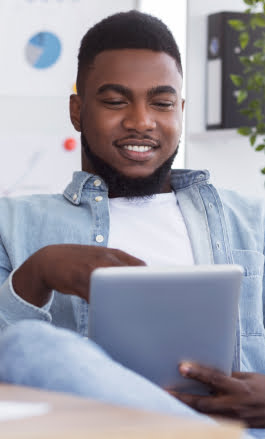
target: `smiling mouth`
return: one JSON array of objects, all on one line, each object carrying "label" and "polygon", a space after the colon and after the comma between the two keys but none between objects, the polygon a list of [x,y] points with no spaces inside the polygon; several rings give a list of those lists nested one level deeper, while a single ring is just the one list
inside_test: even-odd
[{"label": "smiling mouth", "polygon": [[114,144],[118,149],[118,150],[123,157],[129,160],[138,162],[150,160],[154,155],[156,151],[160,146],[157,141],[151,138],[133,138],[135,137],[129,138],[125,138],[119,141],[114,142]]},{"label": "smiling mouth", "polygon": [[152,146],[142,145],[123,145],[121,148],[131,151],[138,152],[146,152],[152,150],[153,148]]},{"label": "smiling mouth", "polygon": [[145,144],[125,144],[121,145],[115,145],[117,146],[120,153],[123,157],[136,162],[146,161],[152,158],[155,153],[158,146],[154,146]]}]

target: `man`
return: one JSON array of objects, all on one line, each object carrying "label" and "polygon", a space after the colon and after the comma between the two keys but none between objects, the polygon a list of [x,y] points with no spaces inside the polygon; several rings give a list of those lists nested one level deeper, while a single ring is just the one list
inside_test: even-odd
[{"label": "man", "polygon": [[[93,343],[65,330],[54,329],[52,325],[73,330],[83,337],[88,337],[89,305],[89,282],[91,273],[96,267],[138,265],[164,265],[212,263],[239,263],[245,270],[234,362],[235,373],[232,378],[200,365],[183,363],[180,367],[182,375],[207,383],[213,391],[213,395],[205,397],[178,394],[170,389],[172,395],[203,413],[244,420],[251,427],[265,427],[265,352],[263,313],[265,206],[259,201],[246,199],[228,191],[218,192],[208,181],[208,171],[170,170],[177,152],[181,134],[184,102],[181,96],[182,70],[179,50],[169,30],[158,19],[135,11],[108,17],[89,30],[82,40],[79,55],[77,86],[78,94],[70,97],[70,116],[75,129],[81,133],[82,149],[82,172],[77,172],[63,195],[44,195],[1,200],[0,249],[0,325],[4,330],[0,339],[0,379],[13,382],[73,392],[129,405],[177,413],[194,413],[157,387],[113,362]],[[20,356],[19,368],[12,362]],[[129,379],[134,388],[127,388]]]}]

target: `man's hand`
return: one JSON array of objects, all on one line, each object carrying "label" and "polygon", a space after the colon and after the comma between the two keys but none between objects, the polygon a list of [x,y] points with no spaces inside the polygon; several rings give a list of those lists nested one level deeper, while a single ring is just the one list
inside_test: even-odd
[{"label": "man's hand", "polygon": [[254,373],[248,373],[236,372],[230,377],[217,370],[192,363],[184,362],[180,364],[179,369],[182,376],[200,381],[208,386],[213,393],[211,396],[203,396],[180,393],[172,389],[168,390],[169,393],[196,410],[202,413],[215,416],[220,416],[243,421],[251,428],[265,428],[265,375]]},{"label": "man's hand", "polygon": [[40,307],[44,305],[49,299],[53,289],[65,294],[73,294],[85,299],[89,302],[89,294],[90,278],[92,271],[99,267],[130,266],[141,266],[146,264],[142,261],[120,250],[94,246],[66,244],[60,245],[53,245],[42,248],[25,261],[18,270],[16,270],[13,276],[13,285],[15,292],[28,302]]}]

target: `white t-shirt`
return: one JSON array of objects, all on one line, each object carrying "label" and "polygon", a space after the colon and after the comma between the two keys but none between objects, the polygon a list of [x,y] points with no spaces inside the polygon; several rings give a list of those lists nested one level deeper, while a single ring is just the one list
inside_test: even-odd
[{"label": "white t-shirt", "polygon": [[176,195],[173,193],[156,194],[152,199],[137,199],[129,200],[126,198],[115,198],[109,199],[110,215],[110,229],[108,247],[122,250],[145,261],[147,265],[158,266],[190,265],[194,264],[191,246],[184,221],[176,199]]}]

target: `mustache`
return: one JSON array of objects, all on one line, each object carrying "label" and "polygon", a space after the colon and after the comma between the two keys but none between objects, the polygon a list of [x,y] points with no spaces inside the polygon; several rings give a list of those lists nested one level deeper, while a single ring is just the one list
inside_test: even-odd
[{"label": "mustache", "polygon": [[[157,139],[151,136],[146,134],[144,135],[138,135],[137,133],[133,133],[131,134],[130,134],[121,138],[117,139],[112,142],[113,145],[117,146],[118,143],[134,139],[140,141],[146,140],[150,140],[152,142],[157,145],[161,144],[160,143],[159,139]],[[80,122],[81,138],[81,143],[83,144],[87,144],[86,138],[85,138],[83,130],[83,121],[81,118]]]},{"label": "mustache", "polygon": [[113,143],[122,142],[124,141],[133,139],[138,140],[150,140],[155,143],[160,143],[158,139],[154,138],[153,137],[148,135],[144,135],[130,134],[130,135],[120,138],[119,139],[114,141]]},{"label": "mustache", "polygon": [[[108,186],[109,194],[116,197],[125,197],[128,199],[137,198],[135,197],[149,198],[158,193],[160,193],[162,187],[170,171],[174,159],[178,151],[178,144],[172,155],[158,168],[150,175],[146,177],[128,177],[117,170],[101,158],[97,156],[95,152],[92,152],[83,132],[81,132],[81,143],[86,156],[93,168],[95,175],[99,175],[105,182]],[[148,140],[150,141],[150,135]]]}]

